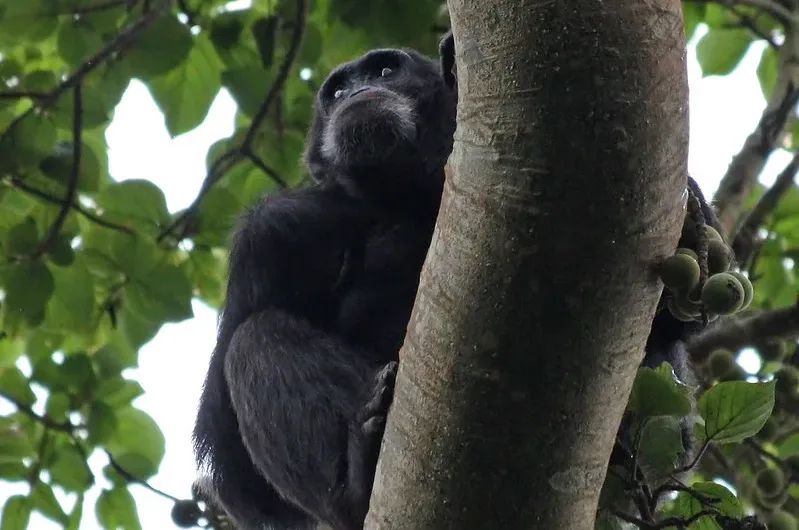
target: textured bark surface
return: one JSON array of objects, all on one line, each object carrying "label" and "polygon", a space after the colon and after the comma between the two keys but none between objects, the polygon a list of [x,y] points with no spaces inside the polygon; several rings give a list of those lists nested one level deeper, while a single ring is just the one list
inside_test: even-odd
[{"label": "textured bark surface", "polygon": [[401,356],[399,378],[383,444],[366,529],[591,530],[606,465],[661,290],[652,266],[675,249],[684,214],[688,136],[685,46],[679,0],[563,0],[544,2],[509,0],[450,0],[460,91],[458,130],[441,211]]}]

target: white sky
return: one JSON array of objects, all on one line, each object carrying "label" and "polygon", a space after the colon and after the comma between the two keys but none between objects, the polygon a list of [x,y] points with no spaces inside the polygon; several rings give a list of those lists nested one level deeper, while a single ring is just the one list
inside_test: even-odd
[{"label": "white sky", "polygon": [[[188,498],[195,471],[190,438],[201,386],[215,339],[216,312],[195,301],[193,305],[195,318],[178,324],[168,324],[140,351],[140,367],[125,374],[140,382],[146,391],[134,404],[150,414],[162,429],[166,439],[166,454],[158,475],[150,481],[152,485],[175,496]],[[162,117],[144,85],[134,80],[123,97],[108,132],[110,171],[115,179],[147,178],[164,190],[171,212],[186,207],[196,195],[205,174],[205,155],[211,143],[232,134],[235,104],[226,91],[219,93],[203,125],[175,139],[169,137]],[[756,125],[765,106],[755,72],[764,45],[753,46],[736,71],[727,77],[703,78],[695,57],[695,44],[705,29],[700,28],[689,46],[690,123],[691,127],[689,169],[707,195],[712,195],[733,156]],[[139,486],[131,486],[144,530],[173,528],[170,517],[171,503]],[[771,157],[762,181],[769,184],[791,157],[780,151]],[[84,507],[83,530],[100,530],[92,509],[98,490],[94,488]],[[29,527],[33,530],[54,530],[61,527],[34,513]],[[0,488],[0,500],[13,493],[26,493],[26,486],[2,484]],[[107,460],[98,453],[91,461],[100,485],[105,481],[100,470]],[[8,404],[0,402],[0,414],[9,411]]]}]

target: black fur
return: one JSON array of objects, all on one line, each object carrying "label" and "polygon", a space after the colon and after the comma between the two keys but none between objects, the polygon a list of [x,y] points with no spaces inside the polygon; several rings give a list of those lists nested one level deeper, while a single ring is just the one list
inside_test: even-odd
[{"label": "black fur", "polygon": [[305,160],[317,185],[271,195],[245,217],[233,239],[226,304],[220,320],[219,334],[203,392],[195,430],[196,457],[208,467],[207,488],[243,530],[262,528],[312,528],[318,520],[340,530],[360,529],[367,510],[385,417],[392,398],[397,361],[436,217],[455,125],[456,93],[443,82],[438,64],[412,51],[377,50],[334,70],[319,90]]},{"label": "black fur", "polygon": [[[454,43],[450,34],[441,42],[441,65],[412,51],[376,50],[334,70],[320,88],[306,150],[306,163],[317,184],[269,196],[244,218],[233,238],[226,303],[201,400],[194,434],[197,460],[206,467],[205,487],[242,530],[311,528],[321,521],[338,530],[361,529],[367,509],[385,418],[391,401],[398,357],[438,211],[447,157],[451,151],[455,126],[457,92],[454,62]],[[647,359],[656,365],[663,359],[670,361],[681,378],[691,378],[682,341],[691,332],[688,327],[660,311],[647,345]]]}]

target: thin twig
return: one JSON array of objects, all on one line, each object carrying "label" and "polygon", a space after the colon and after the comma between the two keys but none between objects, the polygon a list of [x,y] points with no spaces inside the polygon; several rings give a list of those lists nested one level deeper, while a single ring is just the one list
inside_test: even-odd
[{"label": "thin twig", "polygon": [[146,481],[138,478],[127,470],[117,462],[109,451],[104,449],[106,455],[112,468],[119,474],[129,482],[141,485],[152,492],[174,502],[180,501],[180,499],[161,490],[151,485]]},{"label": "thin twig", "polygon": [[161,233],[158,238],[159,243],[175,233],[176,229],[186,221],[197,209],[205,196],[224,175],[244,157],[248,158],[260,169],[266,172],[280,186],[284,188],[289,185],[272,169],[256,155],[252,147],[259,129],[266,117],[270,108],[286,81],[300,50],[308,15],[308,0],[297,0],[297,10],[293,28],[292,38],[288,50],[275,79],[251,122],[244,139],[240,145],[232,148],[218,158],[214,165],[210,168],[197,195],[189,207],[176,217]]},{"label": "thin twig", "polygon": [[791,306],[769,311],[763,311],[747,317],[726,319],[717,326],[696,337],[688,343],[687,347],[693,362],[703,362],[709,355],[713,351],[720,348],[736,351],[744,347],[754,345],[760,340],[767,338],[773,338],[794,337],[799,335],[799,305],[795,304]]},{"label": "thin twig", "polygon": [[52,224],[47,235],[41,243],[34,255],[35,260],[50,249],[58,237],[71,209],[71,204],[75,202],[80,174],[82,151],[83,112],[82,85],[77,84],[74,89],[73,96],[73,106],[74,110],[73,117],[72,140],[73,145],[72,152],[72,166],[65,197],[58,214]]},{"label": "thin twig", "polygon": [[773,185],[766,191],[743,221],[732,239],[732,247],[735,255],[741,264],[746,263],[751,256],[758,230],[770,214],[774,211],[785,194],[792,188],[796,174],[799,169],[799,153],[797,153],[779,175]]},{"label": "thin twig", "polygon": [[123,30],[110,42],[93,56],[86,60],[50,94],[50,99],[55,100],[66,91],[82,82],[87,75],[100,66],[109,58],[118,51],[124,48],[136,38],[144,30],[154,23],[162,13],[168,10],[174,0],[162,0],[157,7],[146,12],[135,22]]},{"label": "thin twig", "polygon": [[29,406],[21,402],[15,398],[7,394],[0,391],[0,398],[4,399],[12,404],[21,412],[48,428],[56,431],[69,433],[81,428],[83,426],[74,425],[69,422],[57,422],[46,416],[39,415]]},{"label": "thin twig", "polygon": [[61,206],[67,204],[75,211],[91,221],[103,227],[135,235],[135,231],[129,227],[109,221],[90,211],[75,201],[70,204],[63,199],[51,195],[41,190],[27,184],[21,179],[17,177],[12,177],[9,182],[13,187],[47,202]]},{"label": "thin twig", "polygon": [[779,46],[772,37],[760,29],[757,24],[757,20],[738,10],[736,6],[725,6],[728,11],[737,17],[741,26],[747,29],[759,38],[765,40],[772,49],[778,49]]}]

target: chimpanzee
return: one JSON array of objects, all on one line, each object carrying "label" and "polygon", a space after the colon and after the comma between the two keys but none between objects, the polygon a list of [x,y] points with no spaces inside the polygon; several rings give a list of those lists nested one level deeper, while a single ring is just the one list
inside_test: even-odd
[{"label": "chimpanzee", "polygon": [[[386,415],[391,402],[398,359],[439,207],[444,180],[444,167],[453,145],[457,96],[452,33],[441,40],[440,64],[411,50],[378,49],[335,69],[319,88],[304,159],[315,184],[269,195],[244,217],[233,237],[225,305],[200,404],[194,434],[197,461],[207,469],[203,485],[242,530],[314,528],[320,521],[338,530],[361,529],[367,511]],[[650,358],[663,358],[685,369],[684,324],[670,318],[666,311],[659,313],[647,347]]]}]

